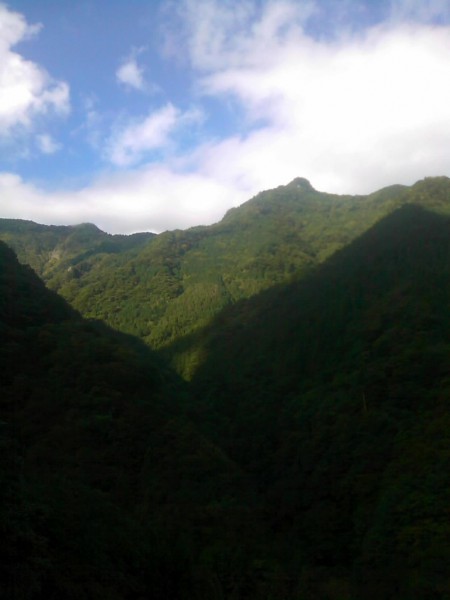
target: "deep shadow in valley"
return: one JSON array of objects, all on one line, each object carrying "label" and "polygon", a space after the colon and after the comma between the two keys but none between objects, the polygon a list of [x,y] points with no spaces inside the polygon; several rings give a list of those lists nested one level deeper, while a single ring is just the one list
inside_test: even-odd
[{"label": "deep shadow in valley", "polygon": [[301,281],[269,290],[225,309],[208,327],[179,342],[167,353],[185,351],[187,360],[200,360],[190,383],[195,397],[191,417],[241,466],[262,497],[273,542],[273,552],[291,577],[315,598],[444,598],[450,591],[446,565],[450,557],[450,530],[445,515],[450,496],[449,460],[450,330],[450,219],[415,205],[406,205],[384,219]]},{"label": "deep shadow in valley", "polygon": [[[450,219],[409,204],[381,221],[302,280],[279,286],[223,310],[208,327],[178,341],[160,357],[134,338],[113,331],[101,323],[84,320],[0,245],[0,364],[2,417],[0,441],[6,460],[1,472],[3,549],[1,566],[6,598],[196,598],[350,600],[358,598],[419,600],[449,597],[450,413],[447,406],[450,393]],[[184,360],[194,374],[188,386],[165,365],[166,357]]]},{"label": "deep shadow in valley", "polygon": [[[186,417],[184,407],[190,403],[188,388],[163,361],[140,341],[111,330],[105,324],[85,320],[54,293],[49,291],[29,267],[20,266],[12,252],[0,243],[0,446],[2,453],[0,476],[0,528],[2,539],[0,574],[2,599],[85,598],[208,598],[221,597],[210,590],[241,586],[253,577],[249,542],[255,548],[262,530],[250,513],[254,502],[239,468]],[[251,532],[241,540],[237,532]]]}]

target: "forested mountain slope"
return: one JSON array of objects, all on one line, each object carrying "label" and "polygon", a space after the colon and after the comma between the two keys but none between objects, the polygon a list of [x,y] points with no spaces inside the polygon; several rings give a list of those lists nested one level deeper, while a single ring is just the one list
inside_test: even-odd
[{"label": "forested mountain slope", "polygon": [[197,393],[197,419],[231,457],[241,462],[264,497],[275,544],[291,577],[298,573],[304,589],[311,589],[311,598],[338,598],[409,599],[450,597],[450,523],[448,512],[450,498],[450,218],[411,204],[392,213],[301,281],[274,288],[228,308],[189,343],[200,349],[204,360],[191,382]]},{"label": "forested mountain slope", "polygon": [[[20,222],[2,222],[2,235],[22,248],[21,260],[42,259],[41,275],[87,314],[103,317],[160,348],[191,380],[189,387],[172,372],[162,358],[137,339],[83,318],[0,243],[0,443],[5,459],[0,470],[2,554],[0,580],[7,582],[5,597],[39,600],[46,598],[156,598],[328,600],[444,600],[450,596],[450,520],[450,410],[450,180],[434,177],[409,188],[395,186],[366,197],[341,197],[315,192],[304,179],[262,194],[227,215],[218,225],[145,237],[115,239],[89,226],[60,230],[53,241],[38,241],[54,230]],[[69,249],[49,263],[54,247]],[[103,241],[115,242],[106,252]]]},{"label": "forested mountain slope", "polygon": [[[2,456],[0,471],[0,531],[1,535],[0,596],[6,599],[54,599],[215,598],[209,587],[226,588],[229,580],[239,579],[231,565],[250,539],[241,533],[255,521],[251,515],[252,504],[238,468],[216,446],[199,433],[184,414],[189,397],[184,384],[143,343],[112,331],[100,323],[86,322],[58,296],[46,289],[40,279],[28,267],[20,266],[11,250],[0,242],[0,444]],[[243,558],[241,567],[250,578],[249,560]],[[258,527],[252,538],[258,539]]]},{"label": "forested mountain slope", "polygon": [[[450,179],[443,177],[424,180],[411,187],[393,186],[367,196],[340,196],[318,192],[304,179],[298,178],[289,184],[260,194],[240,207],[229,211],[221,222],[215,225],[165,233],[148,238],[132,236],[128,242],[119,236],[108,236],[88,225],[70,229],[71,233],[62,246],[74,242],[78,252],[58,254],[62,242],[55,243],[54,228],[38,227],[31,239],[25,230],[19,235],[16,230],[25,226],[13,221],[0,221],[0,238],[6,240],[18,253],[21,260],[33,265],[51,288],[55,289],[86,316],[101,319],[117,329],[138,336],[154,348],[172,348],[171,359],[179,372],[190,378],[200,358],[194,347],[180,354],[174,354],[176,347],[173,342],[205,325],[226,306],[277,284],[300,278],[357,237],[386,215],[405,203],[417,203],[434,210],[450,211]],[[35,246],[45,239],[45,264],[37,264]]]},{"label": "forested mountain slope", "polygon": [[45,226],[28,221],[9,219],[0,219],[0,239],[12,247],[22,263],[30,265],[42,278],[49,283],[57,272],[70,272],[73,266],[88,259],[95,263],[109,255],[124,252],[138,248],[154,237],[153,233],[141,233],[128,236],[122,235],[110,235],[102,231],[92,224],[86,223],[74,226]]}]

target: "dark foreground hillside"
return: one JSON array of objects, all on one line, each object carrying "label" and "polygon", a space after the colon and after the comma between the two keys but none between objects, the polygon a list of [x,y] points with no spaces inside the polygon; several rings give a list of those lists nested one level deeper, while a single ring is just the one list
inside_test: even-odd
[{"label": "dark foreground hillside", "polygon": [[[158,323],[157,332],[170,331],[162,350],[192,376],[189,386],[173,373],[162,358],[137,339],[111,330],[105,324],[85,320],[59,296],[49,291],[30,269],[19,265],[12,252],[0,243],[0,444],[4,458],[0,473],[1,590],[7,599],[96,599],[191,598],[219,600],[448,600],[450,595],[450,188],[446,177],[420,182],[411,188],[390,188],[364,199],[322,196],[301,179],[257,198],[228,214],[218,226],[164,234],[108,253],[96,245],[101,234],[87,227],[93,254],[69,254],[55,263],[52,278],[89,306],[122,319],[127,313],[142,330]],[[220,288],[220,303],[211,290]]]},{"label": "dark foreground hillside", "polygon": [[298,585],[296,598],[438,599],[450,597],[450,314],[450,219],[410,204],[391,214],[301,282],[273,289],[224,311],[214,324],[189,342],[201,347],[204,360],[192,382],[198,394],[198,421],[251,476],[264,499],[273,537],[273,547],[289,575]]},{"label": "dark foreground hillside", "polygon": [[[19,265],[11,250],[0,243],[0,444],[2,456],[0,474],[0,598],[15,600],[36,599],[215,598],[214,588],[221,590],[240,577],[233,563],[246,546],[236,537],[254,522],[250,513],[251,501],[244,491],[242,477],[235,465],[212,443],[201,436],[182,413],[189,397],[184,384],[153,354],[138,341],[116,333],[100,323],[86,322],[55,294],[49,291],[30,269]],[[240,565],[248,576],[245,554]]]}]

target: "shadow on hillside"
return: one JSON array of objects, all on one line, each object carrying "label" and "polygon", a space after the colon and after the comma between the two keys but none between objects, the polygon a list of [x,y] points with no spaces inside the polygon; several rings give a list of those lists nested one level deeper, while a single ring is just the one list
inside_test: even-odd
[{"label": "shadow on hillside", "polygon": [[271,289],[225,309],[208,327],[182,340],[170,350],[199,358],[190,385],[196,397],[192,411],[195,420],[248,474],[254,488],[260,493],[270,533],[271,549],[307,598],[367,598],[374,600],[401,598],[441,598],[450,590],[447,569],[450,552],[444,509],[449,502],[448,451],[450,372],[450,219],[413,205],[406,205],[380,222],[301,281]]},{"label": "shadow on hillside", "polygon": [[[102,321],[84,318],[59,295],[46,287],[44,283],[31,267],[19,263],[13,250],[5,242],[0,242],[0,324],[3,334],[3,345],[0,354],[4,362],[3,368],[7,382],[27,369],[20,363],[27,362],[36,369],[41,360],[45,362],[47,353],[55,363],[50,362],[47,368],[54,369],[56,379],[64,372],[67,376],[85,362],[84,368],[80,369],[77,385],[85,378],[88,369],[91,377],[94,381],[96,370],[110,382],[121,380],[122,388],[130,390],[134,385],[138,386],[136,373],[145,374],[145,387],[151,386],[154,390],[169,386],[179,388],[182,396],[185,383],[169,366],[159,353],[151,349],[140,339],[113,329]],[[34,351],[38,353],[37,357],[27,355],[27,344]],[[14,339],[23,337],[21,344],[15,344]],[[69,356],[68,350],[72,345],[74,355]],[[6,369],[4,364],[10,364],[10,368]]]},{"label": "shadow on hillside", "polygon": [[[416,205],[407,204],[385,218],[302,279],[288,284],[281,284],[225,308],[208,326],[180,339],[162,351],[178,371],[194,383],[213,379],[219,373],[240,371],[242,361],[250,365],[248,377],[281,378],[286,371],[294,370],[303,376],[314,376],[319,369],[325,379],[327,371],[335,371],[335,360],[340,361],[348,339],[357,335],[354,321],[372,308],[373,314],[366,314],[364,318],[372,322],[357,325],[365,330],[366,339],[359,341],[370,342],[383,328],[382,319],[374,304],[382,303],[378,308],[379,313],[397,307],[401,318],[401,306],[413,289],[418,293],[430,293],[432,303],[439,303],[442,292],[436,279],[450,262],[449,219]],[[283,356],[284,364],[270,358],[270,356]]]}]

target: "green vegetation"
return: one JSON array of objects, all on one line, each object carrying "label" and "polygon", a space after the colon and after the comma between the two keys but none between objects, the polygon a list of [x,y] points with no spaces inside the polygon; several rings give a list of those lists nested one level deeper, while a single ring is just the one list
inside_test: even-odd
[{"label": "green vegetation", "polygon": [[[92,598],[190,598],[219,578],[217,587],[237,574],[230,571],[235,555],[243,550],[236,532],[252,524],[251,508],[240,471],[215,445],[200,434],[185,415],[189,397],[185,384],[139,341],[114,332],[99,322],[86,322],[56,294],[50,292],[30,269],[20,266],[7,246],[0,244],[0,408],[0,444],[2,455],[0,472],[1,594],[2,599]],[[252,571],[247,559],[240,566],[248,578]],[[205,591],[203,598],[215,597]]]},{"label": "green vegetation", "polygon": [[450,349],[450,219],[409,204],[383,220],[303,280],[265,292],[224,311],[212,325],[196,337],[205,359],[191,382],[197,394],[198,423],[251,475],[265,502],[277,554],[291,579],[302,572],[302,583],[314,598],[449,598],[450,526],[447,513],[450,499],[449,445]]},{"label": "green vegetation", "polygon": [[155,236],[150,233],[142,233],[129,236],[119,235],[109,235],[98,229],[95,225],[87,223],[75,226],[44,226],[28,221],[23,221],[11,219],[0,219],[0,238],[13,248],[21,262],[30,265],[46,282],[51,282],[56,273],[63,272],[72,272],[75,277],[78,273],[73,266],[88,260],[96,262],[109,255],[120,253],[139,248]]},{"label": "green vegetation", "polygon": [[[7,582],[3,595],[9,599],[78,598],[169,598],[287,600],[445,600],[450,597],[450,468],[450,179],[429,178],[409,188],[396,185],[366,197],[336,196],[316,192],[304,179],[262,194],[229,213],[216,225],[158,235],[108,236],[91,225],[63,228],[0,220],[0,236],[74,307],[44,286],[29,267],[19,265],[11,251],[0,242],[0,446],[2,450],[0,521],[3,544],[0,579]],[[169,360],[187,380],[183,381],[168,365]]]},{"label": "green vegetation", "polygon": [[[198,330],[227,305],[308,272],[364,231],[402,201],[403,187],[395,186],[367,197],[336,196],[315,191],[305,179],[297,179],[288,185],[260,194],[239,208],[230,210],[221,222],[210,227],[198,227],[183,231],[167,232],[155,237],[136,237],[136,244],[125,244],[121,236],[108,236],[91,225],[75,227],[48,227],[14,221],[0,221],[0,237],[14,248],[20,260],[32,266],[50,288],[58,292],[86,317],[100,319],[116,329],[139,337],[154,348],[164,348],[181,337]],[[183,365],[182,375],[189,377],[196,365],[195,350],[191,354],[171,357],[174,365]]]},{"label": "green vegetation", "polygon": [[154,349],[172,348],[171,362],[186,379],[191,377],[199,360],[197,348],[185,348],[182,354],[173,354],[178,347],[173,342],[202,328],[226,306],[276,285],[302,277],[367,230],[382,218],[405,203],[420,204],[433,210],[448,210],[448,178],[436,178],[425,180],[410,188],[393,186],[367,196],[338,196],[315,191],[306,180],[299,178],[289,184],[260,194],[240,207],[230,210],[217,225],[155,235],[110,236],[89,225],[74,227],[46,227],[24,222],[0,220],[0,237],[14,249],[22,263],[30,264],[52,289],[58,292],[86,317],[100,319],[116,329],[139,337]]}]

